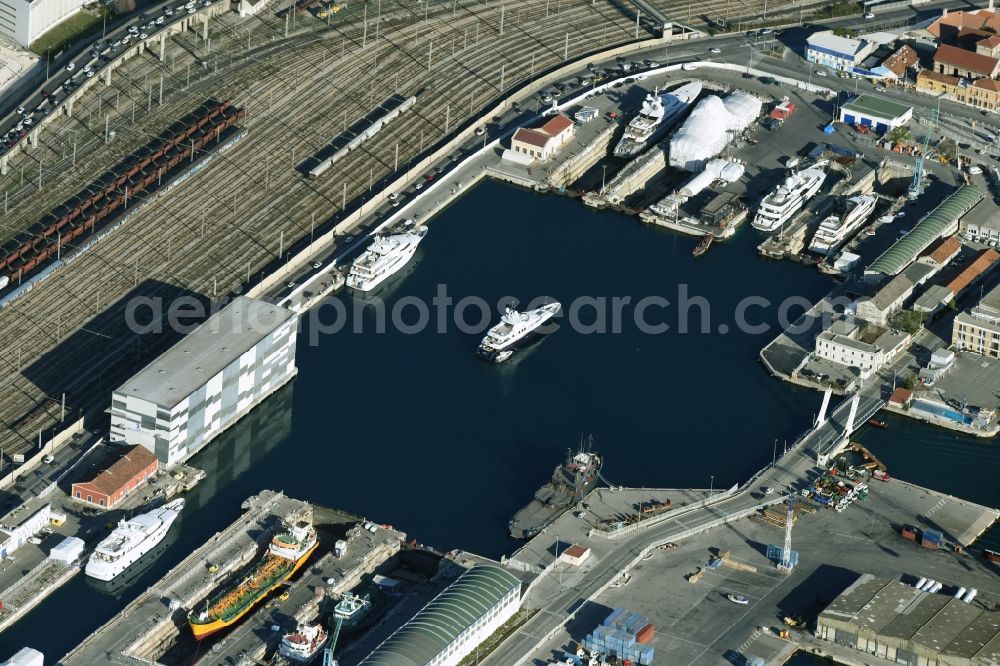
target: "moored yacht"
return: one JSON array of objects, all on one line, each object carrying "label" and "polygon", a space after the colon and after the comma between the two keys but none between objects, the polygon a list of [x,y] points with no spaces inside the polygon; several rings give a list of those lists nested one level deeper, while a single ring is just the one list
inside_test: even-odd
[{"label": "moored yacht", "polygon": [[151,511],[135,516],[129,520],[122,520],[109,536],[100,542],[85,567],[85,572],[88,576],[103,581],[109,581],[119,575],[162,541],[184,506],[184,500],[179,498]]},{"label": "moored yacht", "polygon": [[774,232],[793,219],[806,203],[818,192],[826,177],[827,161],[823,160],[801,171],[793,172],[777,187],[761,201],[752,225],[755,229],[765,232]]},{"label": "moored yacht", "polygon": [[863,194],[853,196],[846,200],[846,209],[843,215],[835,214],[828,217],[821,222],[810,243],[809,250],[824,255],[829,255],[847,240],[849,236],[866,222],[874,211],[877,201],[874,195]]},{"label": "moored yacht", "polygon": [[362,291],[370,291],[406,265],[414,255],[419,244],[428,232],[426,226],[419,226],[403,233],[386,236],[376,236],[366,250],[353,262],[346,280],[347,286]]},{"label": "moored yacht", "polygon": [[478,347],[477,356],[495,363],[500,363],[510,358],[514,351],[524,346],[532,339],[542,334],[541,328],[560,311],[561,306],[557,301],[526,312],[519,312],[508,306],[500,323],[490,328]]},{"label": "moored yacht", "polygon": [[702,85],[700,81],[693,81],[682,86],[671,92],[661,94],[657,89],[647,95],[638,115],[630,121],[621,139],[614,149],[614,154],[619,157],[630,157],[639,153],[659,134],[671,128],[701,93]]}]

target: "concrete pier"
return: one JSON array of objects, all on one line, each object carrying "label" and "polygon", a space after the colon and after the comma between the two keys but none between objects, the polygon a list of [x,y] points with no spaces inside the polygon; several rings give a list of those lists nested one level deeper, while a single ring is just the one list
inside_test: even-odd
[{"label": "concrete pier", "polygon": [[[66,666],[89,666],[100,663],[127,664],[156,662],[168,651],[194,647],[195,643],[187,627],[187,613],[259,556],[262,548],[286,521],[303,519],[313,523],[319,535],[321,552],[330,550],[328,529],[337,523],[358,523],[361,519],[331,510],[322,509],[273,491],[264,491],[244,503],[245,513],[235,522],[192,553],[109,622],[61,660]],[[357,526],[348,531],[347,555],[339,560],[329,555],[319,555],[305,568],[301,579],[291,584],[288,597],[280,603],[289,617],[315,615],[317,596],[338,595],[356,585],[361,577],[396,554],[406,534],[377,525],[372,532]],[[268,644],[260,639],[261,634],[268,635],[270,622],[266,617],[251,614],[232,630],[224,641],[223,650],[244,658],[252,653],[262,655]]]},{"label": "concrete pier", "polygon": [[64,562],[49,559],[45,559],[22,578],[12,587],[3,591],[3,607],[0,611],[0,632],[4,631],[74,576],[81,571],[80,567]]}]

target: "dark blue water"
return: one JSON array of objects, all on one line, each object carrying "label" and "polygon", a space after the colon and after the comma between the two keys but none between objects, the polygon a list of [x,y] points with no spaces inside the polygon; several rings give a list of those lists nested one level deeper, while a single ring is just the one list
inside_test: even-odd
[{"label": "dark blue water", "polygon": [[[339,298],[347,311],[345,331],[313,335],[319,328],[307,319],[300,334],[298,379],[192,460],[209,476],[192,494],[177,539],[120,599],[101,594],[81,575],[0,637],[0,655],[25,645],[41,647],[52,659],[64,654],[192,550],[234,519],[244,498],[266,487],[393,524],[419,541],[444,549],[459,548],[497,557],[518,547],[505,533],[508,519],[547,478],[565,451],[588,432],[606,459],[604,474],[613,484],[666,487],[725,487],[741,481],[771,460],[774,439],[791,439],[808,425],[821,397],[771,379],[757,360],[759,348],[775,335],[778,307],[751,308],[747,318],[769,330],[753,334],[736,333],[734,312],[741,300],[753,295],[777,303],[793,295],[813,302],[831,287],[829,281],[807,266],[761,261],[755,253],[756,235],[745,229],[698,260],[690,256],[696,240],[642,225],[631,217],[586,209],[578,202],[487,183],[476,188],[434,220],[412,270],[383,293],[389,310],[403,304],[404,321],[414,324],[420,302],[430,303],[442,284],[454,300],[475,296],[494,304],[505,295],[527,301],[543,295],[560,300],[569,312],[577,299],[664,297],[674,306],[649,308],[646,321],[671,324],[667,334],[642,333],[635,324],[633,305],[622,306],[620,332],[599,334],[573,329],[568,323],[505,366],[493,367],[472,356],[480,335],[437,323],[436,311],[424,330],[374,332],[375,310],[353,317],[350,297]],[[973,479],[996,478],[1000,457],[988,444],[955,439],[950,433],[915,424],[898,425],[863,439],[901,477],[977,500],[1000,505],[995,489]],[[709,330],[700,334],[701,311],[692,306],[688,334],[678,331],[679,287],[710,303]],[[593,324],[597,310],[607,313],[607,328],[614,328],[610,307],[581,307],[580,320]],[[927,465],[939,441],[949,453]],[[334,306],[319,311],[326,323],[335,321]],[[350,332],[359,321],[364,333]],[[991,454],[985,466],[976,457]]]}]

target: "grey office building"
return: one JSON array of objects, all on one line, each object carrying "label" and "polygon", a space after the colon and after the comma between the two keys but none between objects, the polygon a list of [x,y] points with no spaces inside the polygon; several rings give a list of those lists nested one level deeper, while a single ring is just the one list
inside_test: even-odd
[{"label": "grey office building", "polygon": [[144,446],[154,452],[162,467],[170,467],[184,461],[295,376],[296,314],[290,310],[246,297],[239,297],[211,317],[153,362],[135,375],[112,394],[110,439]]}]

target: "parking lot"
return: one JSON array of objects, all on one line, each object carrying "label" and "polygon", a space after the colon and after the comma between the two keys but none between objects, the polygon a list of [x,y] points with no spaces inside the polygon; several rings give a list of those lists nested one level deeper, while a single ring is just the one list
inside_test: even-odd
[{"label": "parking lot", "polygon": [[[816,512],[802,514],[793,529],[792,546],[800,555],[799,565],[789,574],[779,572],[766,557],[767,545],[783,543],[783,529],[748,518],[678,543],[676,548],[654,551],[619,583],[598,596],[595,603],[584,604],[566,628],[534,655],[533,665],[540,666],[580,641],[616,607],[622,607],[644,614],[655,627],[656,664],[689,665],[745,663],[739,660],[754,655],[779,663],[795,646],[774,634],[786,628],[784,617],[801,617],[810,625],[819,611],[861,573],[895,577],[911,584],[919,576],[931,576],[948,584],[976,586],[988,605],[1000,598],[1000,583],[987,562],[972,555],[929,550],[902,538],[897,530],[904,523],[933,526],[966,538],[982,529],[996,514],[980,512],[972,505],[895,480],[885,483],[875,481],[868,499],[854,503],[841,514],[806,502]],[[737,565],[757,569],[706,568],[710,558],[727,550]],[[564,586],[574,585],[574,568],[566,565]],[[747,597],[747,606],[731,602],[729,594]],[[705,572],[696,583],[687,579],[700,568]],[[898,567],[905,556],[905,569]]]}]

